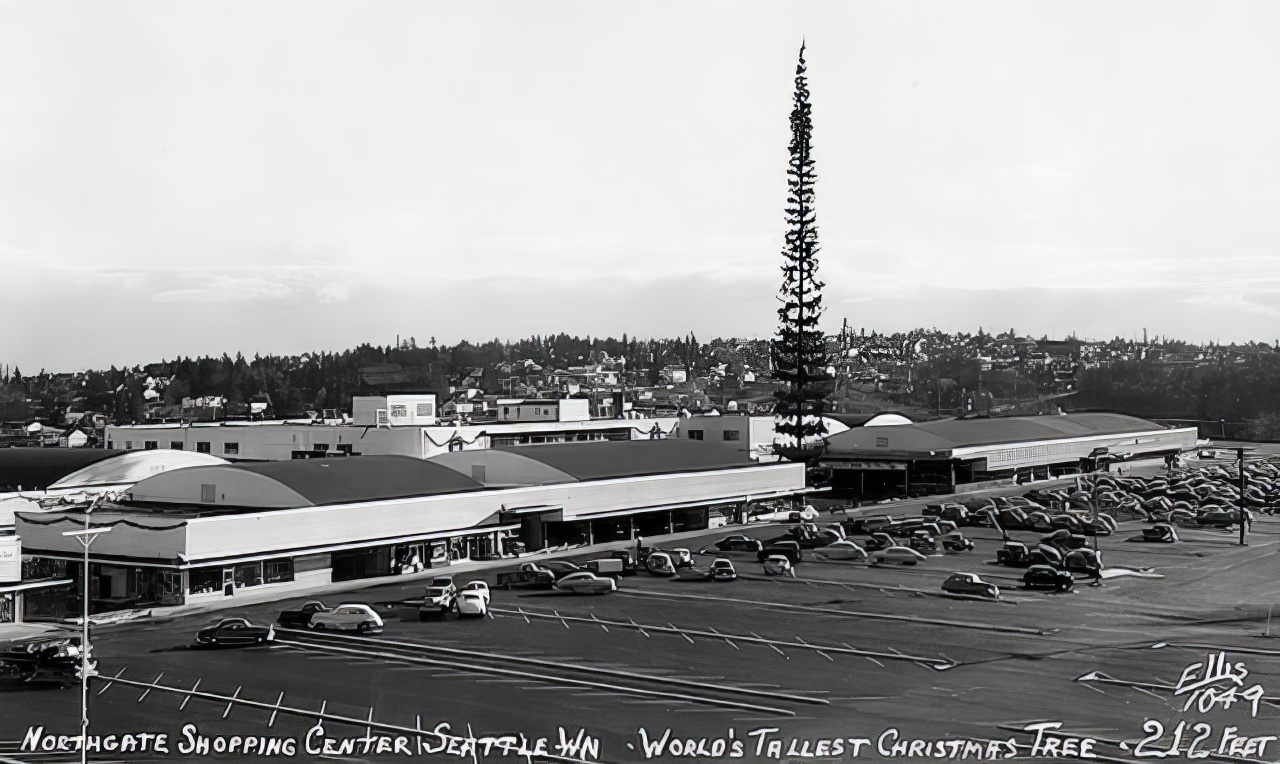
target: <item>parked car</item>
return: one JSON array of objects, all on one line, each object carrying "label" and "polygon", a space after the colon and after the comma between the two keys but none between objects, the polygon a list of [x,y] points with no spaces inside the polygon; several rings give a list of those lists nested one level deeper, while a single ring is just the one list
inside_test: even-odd
[{"label": "parked car", "polygon": [[1195,515],[1195,522],[1197,525],[1221,528],[1227,527],[1237,523],[1239,518],[1239,514],[1238,510],[1203,510]]},{"label": "parked car", "polygon": [[624,549],[622,550],[615,550],[609,556],[619,560],[624,564],[620,575],[628,576],[636,574],[638,562],[636,557],[631,550]]},{"label": "parked car", "polygon": [[[81,640],[79,636],[64,637],[43,637],[21,643],[12,647],[0,654],[0,683],[13,683],[24,687],[39,686],[54,686],[65,688],[79,684],[79,673],[82,663]],[[87,663],[90,671],[96,671],[97,665],[90,648]]]},{"label": "parked car", "polygon": [[601,576],[607,576],[615,578],[624,574],[626,570],[626,566],[622,560],[615,557],[588,560],[583,565],[583,569]]},{"label": "parked car", "polygon": [[424,599],[420,607],[420,612],[434,610],[438,612],[450,612],[454,607],[457,590],[451,575],[433,577],[425,588]]},{"label": "parked car", "polygon": [[318,630],[333,630],[354,631],[360,634],[381,634],[384,627],[381,617],[367,604],[349,603],[340,605],[329,611],[312,614],[311,628]]},{"label": "parked car", "polygon": [[1034,511],[1027,514],[1027,520],[1030,530],[1041,532],[1048,532],[1054,529],[1051,516],[1047,512],[1041,511]]},{"label": "parked car", "polygon": [[685,567],[693,566],[694,563],[691,551],[686,548],[673,548],[668,551],[672,558],[674,564],[677,569]]},{"label": "parked car", "polygon": [[540,564],[542,568],[551,571],[556,577],[557,581],[571,574],[583,571],[582,567],[572,562],[563,560],[553,560],[549,561],[545,561]]},{"label": "parked car", "polygon": [[895,523],[901,521],[898,517],[891,515],[876,515],[848,519],[841,522],[847,534],[856,534],[869,535]]},{"label": "parked car", "polygon": [[484,590],[476,589],[468,589],[464,587],[459,593],[456,600],[456,608],[459,617],[482,617],[487,616],[490,602],[487,586]]},{"label": "parked car", "polygon": [[798,543],[794,541],[777,541],[770,544],[757,553],[757,559],[762,562],[770,556],[779,555],[786,556],[793,566],[803,560],[803,553]]},{"label": "parked car", "polygon": [[997,549],[996,554],[996,560],[997,564],[1013,567],[1026,567],[1030,564],[1027,559],[1029,554],[1028,546],[1024,543],[1015,541],[1007,541],[1002,547]]},{"label": "parked car", "polygon": [[1041,537],[1039,541],[1039,545],[1047,545],[1055,547],[1064,553],[1069,550],[1082,548],[1088,545],[1088,539],[1084,536],[1064,528],[1060,528]]},{"label": "parked car", "polygon": [[1023,576],[1023,583],[1027,588],[1038,589],[1052,589],[1056,591],[1065,591],[1071,589],[1074,584],[1074,575],[1068,571],[1061,570],[1049,565],[1033,565],[1027,569]]},{"label": "parked car", "polygon": [[1100,579],[1102,567],[1101,555],[1090,549],[1076,549],[1067,554],[1062,563],[1062,567],[1074,573]]},{"label": "parked car", "polygon": [[1028,565],[1039,564],[1049,564],[1057,566],[1061,566],[1064,559],[1064,554],[1062,550],[1055,546],[1044,544],[1038,544],[1035,548],[1029,552],[1027,557]]},{"label": "parked car", "polygon": [[742,534],[735,534],[721,539],[710,546],[700,550],[700,554],[712,554],[728,552],[757,552],[763,548],[763,543],[760,539]]},{"label": "parked car", "polygon": [[942,584],[941,588],[948,593],[993,598],[998,598],[999,590],[996,585],[983,581],[977,574],[962,572],[958,572],[950,575]]},{"label": "parked car", "polygon": [[732,562],[724,558],[720,558],[713,561],[710,568],[713,580],[719,582],[736,580],[738,576]]},{"label": "parked car", "polygon": [[1150,527],[1143,528],[1141,535],[1129,538],[1128,541],[1144,542],[1151,543],[1178,543],[1180,539],[1175,528],[1171,525],[1167,523],[1159,523]]},{"label": "parked car", "polygon": [[974,545],[973,541],[965,537],[958,531],[954,531],[949,533],[944,534],[938,539],[941,544],[944,551],[953,552],[970,551],[974,549]]},{"label": "parked car", "polygon": [[868,553],[866,549],[851,540],[842,540],[813,550],[814,555],[819,558],[833,560],[868,560]]},{"label": "parked car", "polygon": [[754,514],[748,518],[748,523],[770,523],[811,521],[820,518],[817,510],[811,507],[806,507],[801,510],[784,510]]},{"label": "parked car", "polygon": [[324,612],[332,609],[321,601],[308,601],[296,610],[289,610],[281,612],[277,619],[277,623],[283,627],[298,628],[309,627],[312,615],[317,612]]},{"label": "parked car", "polygon": [[205,646],[234,646],[257,645],[274,640],[275,636],[273,626],[256,625],[243,618],[228,618],[221,620],[218,624],[197,631],[195,635],[195,644]]},{"label": "parked car", "polygon": [[697,581],[709,581],[713,577],[709,569],[696,566],[687,567],[677,568],[677,574],[676,576],[678,580]]},{"label": "parked car", "polygon": [[648,555],[645,563],[646,568],[651,575],[662,577],[671,577],[676,575],[676,568],[674,562],[669,554],[665,552],[653,552]]},{"label": "parked car", "polygon": [[557,581],[554,588],[560,591],[576,594],[606,594],[617,590],[617,583],[613,578],[601,577],[587,571],[580,571],[566,576]]},{"label": "parked car", "polygon": [[491,598],[490,590],[486,581],[480,580],[473,580],[468,582],[458,589],[458,596],[468,592],[473,592],[477,593],[488,603]]},{"label": "parked car", "polygon": [[763,561],[763,570],[766,575],[780,576],[781,575],[794,575],[794,569],[790,560],[787,556],[779,554],[767,556]]},{"label": "parked car", "polygon": [[907,546],[926,555],[936,553],[938,546],[936,539],[926,531],[922,530],[917,530],[907,540]]},{"label": "parked car", "polygon": [[864,544],[865,547],[869,552],[887,548],[898,545],[898,542],[886,532],[874,532]]},{"label": "parked car", "polygon": [[556,580],[554,574],[550,570],[538,569],[534,570],[520,570],[513,572],[504,572],[497,575],[496,584],[498,588],[507,589],[551,589]]},{"label": "parked car", "polygon": [[905,565],[915,565],[928,559],[924,554],[905,546],[892,546],[885,549],[877,550],[871,553],[871,564],[892,563],[899,563]]}]

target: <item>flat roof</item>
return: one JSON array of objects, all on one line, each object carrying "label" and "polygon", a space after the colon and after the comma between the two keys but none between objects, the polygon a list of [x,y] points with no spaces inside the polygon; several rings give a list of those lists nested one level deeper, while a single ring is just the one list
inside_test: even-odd
[{"label": "flat roof", "polygon": [[[1044,416],[955,419],[896,426],[889,428],[856,428],[828,437],[825,450],[827,455],[836,456],[842,453],[864,454],[870,451],[914,452],[939,451],[1014,443],[1167,430],[1157,423],[1131,416],[1109,413],[1084,413]],[[887,441],[888,445],[877,445]]]},{"label": "flat roof", "polygon": [[746,452],[747,444],[739,447],[710,442],[681,439],[656,439],[591,443],[550,444],[499,448],[542,463],[568,474],[581,481],[748,467],[757,465]]}]

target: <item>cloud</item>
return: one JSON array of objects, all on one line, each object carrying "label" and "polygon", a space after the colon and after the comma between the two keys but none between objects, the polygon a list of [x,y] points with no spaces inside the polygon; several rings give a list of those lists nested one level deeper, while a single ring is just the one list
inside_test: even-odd
[{"label": "cloud", "polygon": [[1182,301],[1187,304],[1221,307],[1236,308],[1252,313],[1269,316],[1280,315],[1280,311],[1274,307],[1257,303],[1247,299],[1243,293],[1217,293],[1201,295],[1186,298]]}]

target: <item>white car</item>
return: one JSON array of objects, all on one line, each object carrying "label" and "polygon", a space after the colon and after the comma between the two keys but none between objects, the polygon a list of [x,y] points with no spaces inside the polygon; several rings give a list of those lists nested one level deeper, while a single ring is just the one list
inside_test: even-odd
[{"label": "white car", "polygon": [[817,510],[810,506],[806,506],[803,510],[786,510],[756,514],[748,518],[748,523],[772,523],[814,521],[818,519],[820,515]]},{"label": "white car", "polygon": [[601,577],[589,572],[583,571],[565,576],[554,584],[554,589],[575,594],[606,594],[617,590],[617,584],[614,579],[607,577]]},{"label": "white car", "polygon": [[436,610],[442,612],[446,612],[453,609],[454,603],[457,593],[457,589],[451,575],[433,577],[425,588],[424,597],[420,610]]},{"label": "white car", "polygon": [[782,576],[780,575],[794,575],[794,569],[789,559],[783,555],[770,555],[763,561],[764,573],[767,575]]},{"label": "white car", "polygon": [[676,568],[693,566],[693,559],[691,551],[686,548],[673,548],[669,552]]},{"label": "white car", "polygon": [[318,630],[335,630],[354,631],[361,634],[377,634],[382,633],[384,626],[382,619],[369,605],[363,604],[349,603],[340,605],[329,611],[314,613],[311,617],[310,628]]},{"label": "white car", "polygon": [[645,567],[651,575],[665,577],[671,577],[676,575],[676,569],[671,557],[667,552],[653,552],[648,555],[645,562]]},{"label": "white car", "polygon": [[834,560],[868,560],[868,553],[863,547],[850,540],[839,540],[827,546],[814,549],[813,553],[820,558]]},{"label": "white car", "polygon": [[482,591],[478,589],[467,589],[465,586],[456,599],[456,606],[459,617],[469,616],[478,617],[483,617],[488,614],[489,598],[487,588]]},{"label": "white car", "polygon": [[892,546],[885,549],[875,551],[871,555],[871,563],[875,564],[895,562],[905,565],[914,565],[928,559],[925,555],[909,547],[901,546]]},{"label": "white car", "polygon": [[473,580],[462,586],[458,591],[459,597],[469,592],[473,592],[482,597],[487,606],[491,600],[490,590],[486,581],[480,580]]}]

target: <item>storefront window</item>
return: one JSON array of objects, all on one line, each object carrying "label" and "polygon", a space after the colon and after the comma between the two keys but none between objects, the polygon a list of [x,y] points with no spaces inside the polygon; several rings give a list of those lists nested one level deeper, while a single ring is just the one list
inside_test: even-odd
[{"label": "storefront window", "polygon": [[276,583],[294,581],[292,560],[288,558],[282,558],[280,559],[270,560],[264,561],[263,565],[264,571],[264,578],[266,583]]},{"label": "storefront window", "polygon": [[11,623],[15,621],[16,614],[15,609],[15,595],[11,593],[0,594],[0,623]]},{"label": "storefront window", "polygon": [[234,570],[234,579],[236,588],[261,585],[263,582],[261,561],[237,564]]},{"label": "storefront window", "polygon": [[221,567],[191,569],[188,574],[189,580],[188,592],[192,594],[197,594],[220,591],[222,587],[222,579],[223,573]]}]

